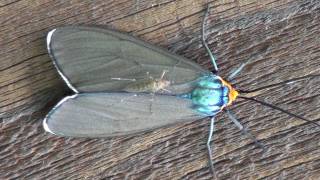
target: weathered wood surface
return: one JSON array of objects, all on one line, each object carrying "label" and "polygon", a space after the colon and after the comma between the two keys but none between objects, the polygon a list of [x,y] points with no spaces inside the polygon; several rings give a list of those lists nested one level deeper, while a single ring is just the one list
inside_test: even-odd
[{"label": "weathered wood surface", "polygon": [[[1,117],[0,138],[0,179],[124,179],[211,179],[207,165],[206,142],[209,123],[207,119],[156,130],[148,133],[105,139],[66,138],[53,136],[45,132],[42,127],[42,119],[48,111],[57,101],[70,92],[59,77],[47,54],[45,43],[45,35],[49,30],[62,25],[79,24],[103,24],[127,32],[189,58],[208,68],[212,67],[200,42],[200,23],[204,13],[205,1],[184,0],[180,1],[128,1],[124,0],[106,1],[57,1],[5,0],[0,2],[0,113]],[[319,73],[320,67],[320,0],[247,0],[225,1],[219,0],[210,2],[211,8],[208,20],[207,33],[209,45],[216,55],[220,69],[219,75],[226,78],[231,69],[250,58],[254,59],[234,82],[238,88],[251,89],[294,78]],[[300,121],[271,109],[252,103],[240,100],[231,107],[244,125],[267,147],[267,151],[263,153],[226,118],[222,113],[218,115],[214,137],[214,153],[215,169],[219,179],[318,179],[320,174],[320,128]],[[310,119],[320,119],[320,78],[315,78],[269,89],[258,94],[259,98]]]}]

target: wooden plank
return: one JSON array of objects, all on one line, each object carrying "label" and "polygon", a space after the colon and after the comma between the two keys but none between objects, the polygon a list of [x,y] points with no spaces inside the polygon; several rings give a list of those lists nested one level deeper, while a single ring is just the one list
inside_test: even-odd
[{"label": "wooden plank", "polygon": [[[208,68],[213,68],[200,41],[200,30],[206,2],[189,0],[173,1],[130,1],[126,0],[108,1],[54,1],[8,0],[0,2],[0,114],[2,120],[0,130],[0,179],[96,179],[100,178],[117,179],[207,179],[211,178],[207,165],[206,142],[209,123],[207,119],[156,130],[152,132],[129,136],[104,139],[66,138],[53,136],[45,132],[42,127],[42,119],[48,111],[57,101],[70,92],[59,77],[48,56],[45,45],[45,35],[49,30],[62,25],[79,24],[103,24],[127,32],[189,58]],[[320,66],[320,29],[320,2],[311,0],[267,0],[263,1],[253,0],[220,0],[210,2],[211,8],[208,20],[207,33],[209,46],[216,55],[220,69],[219,75],[226,78],[230,71],[248,59],[253,59],[249,66],[232,82],[240,89],[252,89],[298,77],[303,77],[312,73],[319,74]],[[268,148],[264,153],[258,148],[231,123],[223,113],[218,115],[214,139],[214,153],[215,169],[219,179],[317,179],[320,174],[320,157],[319,128],[265,107],[239,99],[231,108],[242,122]],[[310,119],[319,119],[320,95],[319,77],[295,83],[267,89],[257,94],[258,98]]]}]

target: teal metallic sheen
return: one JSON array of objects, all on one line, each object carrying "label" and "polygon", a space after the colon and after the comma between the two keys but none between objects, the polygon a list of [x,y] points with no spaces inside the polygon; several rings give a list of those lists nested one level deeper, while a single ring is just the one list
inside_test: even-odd
[{"label": "teal metallic sheen", "polygon": [[192,91],[191,93],[185,94],[180,97],[182,97],[187,98],[192,100],[193,104],[193,108],[198,111],[198,112],[207,116],[213,116],[215,115],[225,107],[229,101],[228,95],[229,93],[229,89],[222,82],[219,77],[213,74],[209,74],[200,78],[196,86]]}]

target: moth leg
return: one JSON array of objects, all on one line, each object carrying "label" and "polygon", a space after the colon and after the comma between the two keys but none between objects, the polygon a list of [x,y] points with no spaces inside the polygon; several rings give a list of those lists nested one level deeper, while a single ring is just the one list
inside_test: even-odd
[{"label": "moth leg", "polygon": [[212,158],[211,142],[213,134],[214,128],[214,117],[212,117],[210,121],[212,122],[210,122],[210,126],[209,133],[207,142],[206,146],[207,144],[208,156],[208,162],[210,167],[210,171],[213,175],[214,173],[214,164]]},{"label": "moth leg", "polygon": [[207,6],[204,17],[202,21],[202,42],[207,52],[214,67],[214,72],[217,72],[218,71],[218,67],[216,63],[216,61],[213,55],[206,42],[205,31],[206,20],[208,16],[210,7],[208,3]]},{"label": "moth leg", "polygon": [[262,55],[258,55],[258,56],[255,54],[253,54],[248,60],[242,63],[241,64],[240,66],[230,72],[230,74],[227,79],[229,81],[230,81],[238,75],[243,69],[246,65],[250,63],[253,59],[262,58]]},{"label": "moth leg", "polygon": [[[164,80],[162,79],[164,78],[165,74],[169,72],[169,70],[163,70],[162,74],[160,78],[160,80]],[[160,89],[164,91],[164,92],[171,93],[171,91],[167,89],[163,88]],[[170,83],[172,82],[170,81],[169,81]]]},{"label": "moth leg", "polygon": [[241,72],[244,67],[246,64],[247,63],[243,63],[240,65],[241,66],[236,69],[232,71],[234,72],[231,72],[227,79],[230,81],[231,80],[240,72]]},{"label": "moth leg", "polygon": [[163,71],[160,77],[160,80],[162,80],[164,76],[168,71],[169,70],[163,70]]},{"label": "moth leg", "polygon": [[109,78],[112,80],[127,81],[131,81],[133,82],[137,81],[137,79],[133,79],[123,78]]},{"label": "moth leg", "polygon": [[237,120],[235,116],[230,110],[226,110],[228,116],[231,121],[239,128],[242,133],[246,135],[251,139],[253,140],[256,146],[261,148],[264,152],[265,150],[266,149],[264,145],[259,142],[258,141],[255,136],[248,132],[246,128],[244,128],[242,124]]},{"label": "moth leg", "polygon": [[249,60],[243,63],[237,68],[233,70],[230,74],[227,79],[229,80],[227,81],[230,81],[240,73],[246,65],[250,63],[252,59],[249,59]]}]

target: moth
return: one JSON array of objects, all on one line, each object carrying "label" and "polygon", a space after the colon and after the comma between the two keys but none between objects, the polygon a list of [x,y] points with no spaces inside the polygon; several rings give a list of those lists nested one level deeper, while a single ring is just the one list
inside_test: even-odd
[{"label": "moth", "polygon": [[[146,131],[178,123],[211,117],[211,123],[207,145],[211,170],[213,171],[213,166],[210,143],[214,129],[214,118],[216,114],[225,110],[229,117],[241,131],[249,136],[259,146],[264,148],[240,123],[232,113],[227,108],[238,98],[254,101],[261,104],[278,110],[305,121],[320,125],[314,122],[253,98],[241,95],[249,92],[238,90],[221,77],[191,61],[124,33],[104,28],[91,26],[67,26],[54,29],[47,34],[47,49],[54,64],[59,73],[68,86],[75,94],[64,98],[48,113],[43,122],[43,126],[46,131],[59,136],[76,137],[109,137],[129,134]],[[216,62],[205,41],[204,28],[202,28],[202,39],[204,46],[207,50],[214,66],[214,72],[219,71]],[[241,71],[245,63],[231,74],[229,80]],[[153,94],[151,103],[150,93]],[[165,76],[170,78],[164,80]]]}]

